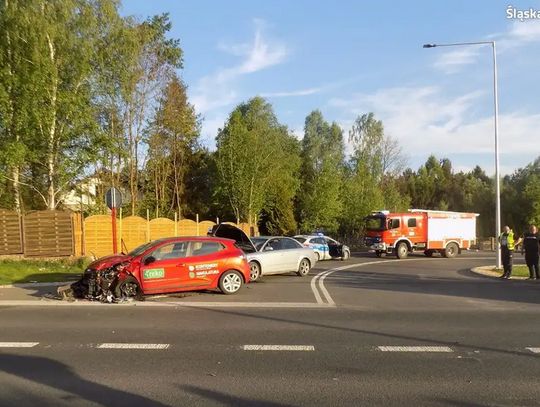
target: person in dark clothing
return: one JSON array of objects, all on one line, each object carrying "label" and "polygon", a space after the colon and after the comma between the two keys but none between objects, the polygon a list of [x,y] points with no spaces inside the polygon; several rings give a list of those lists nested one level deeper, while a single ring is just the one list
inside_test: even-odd
[{"label": "person in dark clothing", "polygon": [[501,249],[501,253],[503,268],[503,274],[500,278],[506,279],[510,278],[512,272],[513,254],[515,246],[514,233],[509,226],[504,226],[503,231],[499,237],[499,241]]},{"label": "person in dark clothing", "polygon": [[540,272],[539,268],[540,256],[540,235],[536,226],[532,224],[529,229],[529,232],[524,234],[521,240],[523,243],[521,252],[525,254],[526,263],[529,269],[530,279],[540,279]]}]

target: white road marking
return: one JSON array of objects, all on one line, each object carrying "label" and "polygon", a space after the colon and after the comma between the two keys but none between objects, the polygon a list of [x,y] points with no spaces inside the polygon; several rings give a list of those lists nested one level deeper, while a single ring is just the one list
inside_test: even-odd
[{"label": "white road marking", "polygon": [[378,350],[385,352],[453,352],[452,348],[445,346],[378,346]]},{"label": "white road marking", "polygon": [[[408,259],[381,260],[362,263],[356,263],[331,269],[329,270],[323,271],[313,277],[310,284],[311,288],[316,300],[317,304],[321,305],[325,304],[331,306],[335,306],[335,303],[324,285],[324,281],[327,276],[337,271],[344,270],[356,267],[361,267],[369,265],[397,262],[408,262],[420,260],[425,261],[440,261],[445,259],[419,259],[412,258]],[[493,259],[490,257],[480,258],[459,257],[461,258],[453,258],[452,261],[457,260],[480,260]],[[324,302],[319,291],[319,289],[326,300],[326,302]],[[318,281],[319,288],[316,286]],[[365,278],[374,278],[369,276]]]},{"label": "white road marking", "polygon": [[311,345],[244,345],[242,350],[251,351],[314,351],[315,347]]},{"label": "white road marking", "polygon": [[317,304],[324,304],[316,286],[317,281],[323,273],[319,273],[319,274],[313,277],[310,284],[311,288],[316,300]]},{"label": "white road marking", "polygon": [[540,347],[527,347],[526,349],[532,352],[533,353],[540,353]]},{"label": "white road marking", "polygon": [[326,300],[328,305],[335,305],[335,303],[331,297],[328,291],[324,285],[324,280],[327,276],[330,273],[325,273],[319,280],[319,287],[321,292],[324,296]]},{"label": "white road marking", "polygon": [[134,344],[128,343],[102,343],[97,346],[98,349],[136,349],[155,350],[159,350],[168,349],[170,345],[168,344],[140,344],[142,343],[137,344],[133,343]]},{"label": "white road marking", "polygon": [[36,346],[40,343],[38,342],[0,342],[0,348],[31,348]]}]

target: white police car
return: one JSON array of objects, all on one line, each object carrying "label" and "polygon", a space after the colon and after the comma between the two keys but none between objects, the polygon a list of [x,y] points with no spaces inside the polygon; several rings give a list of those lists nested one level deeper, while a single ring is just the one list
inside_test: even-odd
[{"label": "white police car", "polygon": [[344,260],[348,260],[350,257],[350,250],[348,246],[344,245],[329,237],[325,236],[321,233],[313,235],[298,235],[293,237],[303,245],[303,246],[312,248],[315,252],[319,260],[339,259]]}]

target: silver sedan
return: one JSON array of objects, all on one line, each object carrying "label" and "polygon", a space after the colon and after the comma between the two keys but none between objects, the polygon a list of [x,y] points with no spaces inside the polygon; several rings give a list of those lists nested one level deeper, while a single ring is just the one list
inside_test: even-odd
[{"label": "silver sedan", "polygon": [[300,276],[306,276],[317,261],[316,253],[311,249],[304,247],[294,239],[286,237],[257,237],[251,239],[255,246],[256,251],[251,253],[247,253],[248,260],[250,265],[250,275],[251,281],[255,281],[262,276],[266,275],[277,274],[288,272],[295,272]]},{"label": "silver sedan", "polygon": [[250,281],[255,281],[264,275],[279,274],[291,272],[295,272],[301,277],[307,276],[311,268],[316,264],[317,260],[315,252],[311,248],[303,247],[297,240],[287,237],[276,236],[268,237],[258,237],[250,238],[241,230],[230,224],[218,224],[212,229],[209,234],[217,237],[227,238],[235,240],[238,246],[246,253],[250,266]]}]

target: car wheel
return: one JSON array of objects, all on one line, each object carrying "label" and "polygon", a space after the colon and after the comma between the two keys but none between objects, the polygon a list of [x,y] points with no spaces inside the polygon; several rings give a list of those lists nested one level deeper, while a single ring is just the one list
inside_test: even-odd
[{"label": "car wheel", "polygon": [[376,256],[376,257],[381,258],[383,256],[383,252],[381,251],[377,251],[375,252]]},{"label": "car wheel", "polygon": [[307,276],[310,270],[311,266],[309,260],[304,258],[304,259],[301,260],[297,273],[299,276],[303,277]]},{"label": "car wheel", "polygon": [[116,298],[121,299],[142,299],[142,292],[139,285],[137,280],[133,276],[128,276],[117,284],[115,288],[115,294]]},{"label": "car wheel", "polygon": [[447,244],[443,255],[447,258],[452,258],[456,257],[459,251],[459,247],[456,243],[452,242]]},{"label": "car wheel", "polygon": [[346,249],[343,253],[343,255],[341,259],[343,261],[345,261],[349,259],[350,257],[350,252],[347,250]]},{"label": "car wheel", "polygon": [[239,291],[242,286],[243,282],[243,278],[237,271],[233,270],[229,270],[222,274],[219,281],[219,287],[222,292],[227,295],[234,294]]},{"label": "car wheel", "polygon": [[261,276],[261,270],[260,266],[257,262],[253,261],[249,263],[250,271],[250,282],[254,282],[258,280]]},{"label": "car wheel", "polygon": [[407,257],[408,253],[408,247],[406,243],[404,242],[400,242],[396,248],[396,255],[398,259],[403,259]]}]

